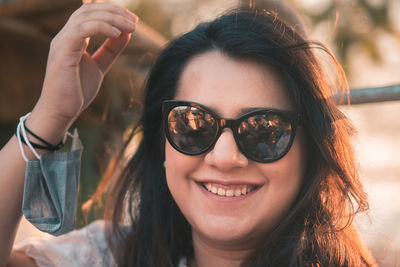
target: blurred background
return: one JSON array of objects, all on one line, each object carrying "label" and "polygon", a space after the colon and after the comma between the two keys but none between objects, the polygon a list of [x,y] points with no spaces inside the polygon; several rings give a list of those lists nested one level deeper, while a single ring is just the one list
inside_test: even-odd
[{"label": "blurred background", "polygon": [[[101,92],[93,104],[80,118],[75,125],[78,129],[85,148],[83,156],[77,227],[81,227],[100,216],[103,206],[92,201],[102,197],[99,193],[91,199],[101,178],[106,176],[114,166],[114,155],[123,142],[126,129],[136,121],[140,113],[142,94],[142,83],[153,60],[168,40],[192,28],[200,22],[211,19],[225,10],[241,5],[274,9],[282,0],[245,0],[112,0],[138,14],[141,20],[138,29],[128,47],[107,76]],[[400,85],[400,0],[287,0],[301,15],[312,39],[325,43],[331,48],[343,66],[352,89]],[[357,222],[363,237],[381,266],[400,266],[400,100],[388,101],[340,107],[359,129],[355,141],[361,179],[369,195],[371,207],[369,217],[364,215],[358,217]],[[72,12],[82,4],[77,0],[0,0],[0,146],[4,145],[12,134],[18,118],[31,110],[39,96],[44,75],[48,49],[51,40],[60,29]],[[23,220],[17,236],[17,241],[33,235],[42,235]],[[104,39],[97,37],[92,39],[89,49],[93,52]],[[81,206],[90,212],[83,213]]]}]

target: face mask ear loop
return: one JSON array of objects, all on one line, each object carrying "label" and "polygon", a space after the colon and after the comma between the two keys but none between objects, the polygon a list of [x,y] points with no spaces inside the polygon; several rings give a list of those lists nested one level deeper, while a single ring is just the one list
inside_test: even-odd
[{"label": "face mask ear loop", "polygon": [[21,123],[19,122],[17,126],[16,135],[17,133],[17,138],[19,146],[22,156],[26,163],[27,161],[28,163],[28,158],[26,156],[24,152],[22,141],[21,142],[20,129]]},{"label": "face mask ear loop", "polygon": [[63,139],[63,141],[64,145],[66,141],[68,137],[68,136],[72,139],[76,136],[72,134],[67,131],[64,136]]},{"label": "face mask ear loop", "polygon": [[[32,146],[27,136],[24,125],[24,122],[26,119],[31,113],[29,113],[24,116],[20,118],[19,123],[17,127],[17,137],[20,149],[22,156],[26,162],[28,162],[28,158],[27,158],[25,153],[23,147],[21,139],[22,138],[24,138],[25,143],[26,143],[32,152],[39,161],[40,157],[40,156],[35,150]],[[20,132],[22,132],[22,137],[21,136]]]}]

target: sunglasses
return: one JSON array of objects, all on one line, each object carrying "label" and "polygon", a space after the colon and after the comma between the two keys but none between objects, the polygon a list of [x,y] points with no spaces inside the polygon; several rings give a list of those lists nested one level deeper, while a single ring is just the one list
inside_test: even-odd
[{"label": "sunglasses", "polygon": [[168,142],[178,151],[184,154],[191,155],[199,155],[208,151],[213,148],[224,128],[230,128],[240,152],[249,159],[258,162],[267,163],[279,160],[289,151],[294,139],[296,127],[300,122],[300,115],[294,111],[290,111],[274,109],[258,109],[246,113],[235,119],[228,119],[222,118],[209,108],[200,104],[188,101],[166,100],[162,105],[164,129]]}]

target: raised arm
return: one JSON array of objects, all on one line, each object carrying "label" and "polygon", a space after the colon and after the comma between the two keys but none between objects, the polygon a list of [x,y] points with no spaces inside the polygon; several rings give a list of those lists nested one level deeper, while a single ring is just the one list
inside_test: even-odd
[{"label": "raised arm", "polygon": [[[128,43],[131,34],[135,29],[138,18],[132,13],[125,9],[109,3],[97,3],[93,4],[85,4],[73,13],[66,24],[51,42],[45,78],[41,95],[31,114],[26,121],[26,126],[36,134],[52,144],[57,144],[62,138],[66,131],[85,108],[90,104],[97,94],[105,74]],[[21,216],[21,210],[25,168],[25,162],[21,155],[16,137],[13,136],[0,152],[0,266],[6,266]],[[93,55],[88,54],[86,50],[90,36],[101,35],[108,38]],[[30,160],[35,159],[29,149],[24,145],[25,152]],[[29,139],[39,144],[39,141],[28,135]],[[46,152],[38,149],[39,154]]]}]

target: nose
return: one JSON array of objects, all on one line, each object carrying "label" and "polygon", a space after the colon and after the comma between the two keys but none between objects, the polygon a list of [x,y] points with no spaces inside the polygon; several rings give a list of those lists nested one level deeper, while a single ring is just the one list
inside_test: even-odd
[{"label": "nose", "polygon": [[216,143],[212,150],[207,153],[204,160],[206,164],[208,164],[217,168],[224,171],[227,171],[234,168],[242,168],[248,166],[248,160],[239,150],[236,143],[231,129],[225,128]]}]

